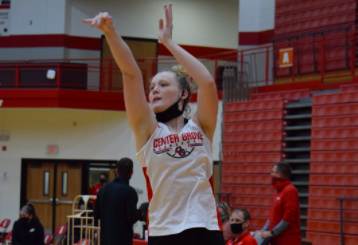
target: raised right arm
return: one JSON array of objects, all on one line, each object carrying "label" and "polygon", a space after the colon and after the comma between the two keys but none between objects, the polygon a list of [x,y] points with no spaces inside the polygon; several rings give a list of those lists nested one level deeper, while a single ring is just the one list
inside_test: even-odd
[{"label": "raised right arm", "polygon": [[147,103],[143,84],[143,80],[141,72],[129,48],[118,33],[112,22],[112,17],[107,13],[101,13],[92,19],[83,20],[84,23],[87,23],[103,32],[109,45],[114,58],[122,73],[124,88],[124,95],[126,110],[128,117],[129,125],[135,134],[137,151],[140,150],[155,129],[157,122],[151,109]]}]

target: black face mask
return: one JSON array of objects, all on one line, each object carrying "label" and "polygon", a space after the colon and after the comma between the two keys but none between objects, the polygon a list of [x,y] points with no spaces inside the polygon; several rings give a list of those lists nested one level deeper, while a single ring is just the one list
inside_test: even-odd
[{"label": "black face mask", "polygon": [[104,179],[100,179],[100,183],[105,183],[106,180]]},{"label": "black face mask", "polygon": [[[180,99],[167,109],[165,111],[158,113],[155,114],[156,116],[157,121],[163,123],[167,122],[183,114],[184,112],[184,104],[183,106],[183,110],[179,110],[179,103],[181,100],[181,98],[178,98]],[[182,93],[183,96],[184,92],[184,90]]]},{"label": "black face mask", "polygon": [[242,226],[244,222],[240,223],[232,223],[230,224],[231,232],[236,235],[239,234],[241,234],[243,232],[244,228]]},{"label": "black face mask", "polygon": [[29,220],[29,217],[20,217],[19,220],[20,224],[24,225],[28,224]]}]

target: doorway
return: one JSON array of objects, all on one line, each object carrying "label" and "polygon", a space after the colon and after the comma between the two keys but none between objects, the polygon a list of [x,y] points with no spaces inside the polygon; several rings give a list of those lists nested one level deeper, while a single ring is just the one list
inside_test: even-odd
[{"label": "doorway", "polygon": [[[67,215],[72,215],[73,201],[77,195],[86,194],[90,194],[91,176],[90,172],[93,167],[97,167],[99,171],[101,167],[109,170],[115,166],[116,161],[99,161],[77,160],[53,160],[31,159],[22,159],[21,197],[21,207],[30,201],[34,206],[37,214],[46,232],[53,234],[56,228],[67,223]],[[114,178],[111,173],[110,180]]]}]

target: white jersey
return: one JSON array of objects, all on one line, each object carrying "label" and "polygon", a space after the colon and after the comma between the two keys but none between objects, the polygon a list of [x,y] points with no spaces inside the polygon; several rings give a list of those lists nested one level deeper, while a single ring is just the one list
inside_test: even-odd
[{"label": "white jersey", "polygon": [[162,123],[158,123],[157,127],[147,142],[137,154],[137,158],[141,165],[142,165],[147,184],[149,205],[148,218],[149,222],[148,227],[150,236],[162,236],[179,233],[186,229],[195,228],[205,228],[209,230],[222,230],[220,218],[217,208],[213,192],[212,181],[212,160],[211,143],[198,125],[190,119],[179,134],[171,133],[166,125]]}]

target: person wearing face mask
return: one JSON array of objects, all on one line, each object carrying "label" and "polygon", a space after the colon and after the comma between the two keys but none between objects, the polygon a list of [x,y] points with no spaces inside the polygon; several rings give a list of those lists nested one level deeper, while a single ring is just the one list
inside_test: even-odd
[{"label": "person wearing face mask", "polygon": [[142,216],[141,210],[137,209],[138,196],[134,188],[128,185],[133,173],[133,163],[131,159],[127,158],[122,158],[117,163],[116,172],[117,176],[113,181],[106,184],[99,190],[93,213],[96,227],[99,219],[101,228],[100,233],[100,243],[103,245],[133,245],[133,226]]},{"label": "person wearing face mask", "polygon": [[[203,64],[175,42],[172,37],[173,27],[173,15],[172,4],[163,5],[165,19],[159,19],[159,40],[175,58],[180,65],[158,73],[150,81],[149,105],[146,98],[143,76],[131,51],[119,34],[113,23],[112,16],[105,12],[83,22],[103,32],[116,62],[122,73],[125,103],[128,123],[134,134],[136,147],[137,159],[141,165],[147,185],[149,206],[148,213],[148,245],[195,245],[199,244],[212,245],[225,245],[220,217],[218,213],[213,188],[213,173],[212,144],[217,121],[218,109],[218,95],[215,81],[208,70]],[[186,111],[192,91],[191,77],[197,86],[197,109],[190,120]]]},{"label": "person wearing face mask", "polygon": [[230,223],[230,227],[231,231],[234,235],[227,243],[226,245],[257,245],[257,243],[255,239],[250,235],[248,228],[249,228],[250,220],[250,214],[247,210],[243,209],[237,209],[235,210],[234,210],[231,216]]},{"label": "person wearing face mask", "polygon": [[292,172],[290,165],[286,163],[277,163],[271,171],[272,179],[272,186],[276,189],[276,193],[273,198],[269,219],[267,221],[261,232],[261,237],[265,239],[271,237],[270,243],[273,245],[301,245],[300,215],[299,198],[297,189],[292,185],[289,179]]},{"label": "person wearing face mask", "polygon": [[226,202],[218,202],[217,205],[221,220],[223,228],[223,234],[225,242],[226,243],[233,235],[232,231],[231,233],[230,222],[230,217],[231,215],[230,210]]},{"label": "person wearing face mask", "polygon": [[12,245],[44,245],[44,229],[37,216],[36,215],[35,209],[32,204],[28,203],[28,204],[22,207],[20,211],[20,218],[15,222],[13,226],[12,237]]},{"label": "person wearing face mask", "polygon": [[108,180],[107,175],[106,173],[101,173],[100,177],[100,181],[94,188],[94,193],[92,194],[97,195],[98,195],[99,190],[106,184]]}]

